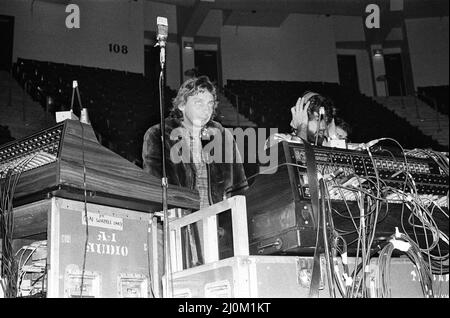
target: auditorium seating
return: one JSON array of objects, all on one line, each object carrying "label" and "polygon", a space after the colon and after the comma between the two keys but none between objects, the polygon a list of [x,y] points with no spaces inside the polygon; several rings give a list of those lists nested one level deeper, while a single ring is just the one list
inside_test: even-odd
[{"label": "auditorium seating", "polygon": [[[13,67],[13,76],[34,100],[38,102],[51,113],[70,109],[72,94],[72,83],[75,79],[78,83],[82,106],[88,109],[90,120],[102,144],[126,158],[139,164],[141,159],[142,139],[145,132],[150,126],[159,122],[159,103],[157,83],[152,82],[141,74],[104,69],[23,59],[19,58]],[[175,92],[166,86],[165,96],[166,114]],[[80,112],[80,107],[75,93],[73,110],[77,116]]]},{"label": "auditorium seating", "polygon": [[225,88],[239,96],[239,110],[251,120],[255,122],[261,127],[276,127],[282,132],[290,132],[291,108],[305,91],[315,91],[332,99],[337,109],[337,115],[345,120],[350,126],[352,130],[349,138],[351,142],[364,142],[383,137],[395,138],[405,148],[431,148],[437,150],[444,150],[442,146],[429,137],[424,135],[417,129],[391,111],[379,104],[369,97],[334,83],[310,82],[278,81],[234,80],[228,80]]},{"label": "auditorium seating", "polygon": [[[150,81],[141,74],[105,69],[23,59],[19,58],[13,67],[13,75],[19,83],[32,97],[51,113],[62,110],[69,110],[72,96],[72,80],[78,81],[82,105],[88,109],[92,124],[99,137],[101,143],[126,158],[139,164],[141,159],[142,139],[147,128],[159,121],[159,104],[157,83]],[[338,110],[338,115],[348,122],[352,129],[350,136],[351,142],[363,142],[382,137],[392,137],[406,148],[432,148],[436,150],[443,149],[437,142],[421,133],[418,129],[366,96],[345,88],[336,83],[275,81],[228,80],[226,87],[228,91],[239,96],[239,111],[260,127],[277,127],[279,131],[290,131],[289,125],[291,118],[290,107],[294,106],[298,97],[308,90],[317,92],[330,97],[334,102]],[[166,113],[176,91],[165,88]],[[80,107],[75,98],[74,112],[79,115]],[[236,98],[228,98],[234,103]]]}]

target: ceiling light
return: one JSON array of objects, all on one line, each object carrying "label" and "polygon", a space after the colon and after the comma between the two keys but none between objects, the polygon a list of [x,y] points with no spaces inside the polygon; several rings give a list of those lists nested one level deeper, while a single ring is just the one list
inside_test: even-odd
[{"label": "ceiling light", "polygon": [[383,50],[381,49],[374,49],[373,52],[373,56],[377,58],[383,57]]},{"label": "ceiling light", "polygon": [[183,45],[184,49],[190,50],[194,49],[194,43],[190,41],[184,41]]}]

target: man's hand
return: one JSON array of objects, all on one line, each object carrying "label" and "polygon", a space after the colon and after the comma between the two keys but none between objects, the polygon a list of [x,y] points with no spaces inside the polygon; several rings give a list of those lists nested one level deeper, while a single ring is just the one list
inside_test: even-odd
[{"label": "man's hand", "polygon": [[297,101],[296,105],[291,108],[292,118],[290,125],[295,129],[299,129],[299,126],[304,125],[306,126],[308,123],[308,116],[307,112],[310,102],[308,101],[305,105],[304,100],[304,98],[300,97]]},{"label": "man's hand", "polygon": [[305,105],[305,99],[301,97],[297,100],[297,101],[296,105],[291,108],[292,118],[290,125],[295,129],[297,130],[297,135],[303,138],[306,138],[306,132],[308,124],[308,115],[307,111],[310,104],[309,100]]}]

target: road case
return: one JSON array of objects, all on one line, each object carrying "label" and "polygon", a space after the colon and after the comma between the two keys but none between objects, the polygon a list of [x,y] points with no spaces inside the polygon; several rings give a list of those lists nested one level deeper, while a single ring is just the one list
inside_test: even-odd
[{"label": "road case", "polygon": [[[308,297],[310,280],[313,263],[313,257],[277,256],[237,256],[188,269],[173,274],[173,297],[202,298],[267,298],[288,297],[299,298]],[[322,270],[319,297],[329,297],[326,281],[324,266],[320,266]],[[326,264],[322,259],[322,265]]]},{"label": "road case", "polygon": [[[313,257],[285,256],[236,256],[230,258],[180,271],[173,274],[172,284],[174,297],[199,298],[240,298],[305,298],[309,296],[309,290],[313,261]],[[391,258],[390,268],[390,280],[391,298],[424,298],[418,277],[417,270],[412,262],[407,257]],[[433,275],[433,283],[434,297],[449,297],[449,274],[445,275]],[[321,257],[319,298],[330,298],[326,275],[325,258]],[[378,286],[378,273],[377,258],[373,258],[369,267],[368,280],[369,286]],[[349,258],[349,267],[354,269],[355,259]],[[378,297],[374,289],[369,292],[369,297]],[[336,290],[337,298],[342,296]]]},{"label": "road case", "polygon": [[[47,241],[47,280],[45,284],[47,297],[106,297],[110,298],[119,297],[151,297],[151,256],[149,251],[151,214],[120,208],[88,203],[87,208],[88,227],[86,224],[84,202],[55,197],[15,208],[14,212],[15,222],[15,236],[18,242],[30,242],[34,238]],[[81,284],[84,265],[83,286]],[[26,236],[27,240],[19,239]]]}]

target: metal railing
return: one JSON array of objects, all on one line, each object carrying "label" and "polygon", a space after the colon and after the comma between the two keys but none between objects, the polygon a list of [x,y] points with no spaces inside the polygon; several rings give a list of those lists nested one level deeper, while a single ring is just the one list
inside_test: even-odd
[{"label": "metal railing", "polygon": [[[436,99],[432,97],[418,91],[415,92],[415,97],[423,102],[429,106],[435,111],[437,124],[438,126],[438,131],[441,131],[441,120],[440,118],[441,114],[438,107],[438,103]],[[418,109],[417,100],[415,101],[416,105],[416,111],[418,111]]]}]

